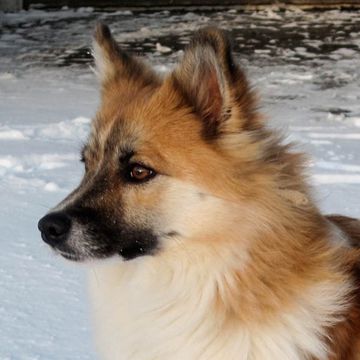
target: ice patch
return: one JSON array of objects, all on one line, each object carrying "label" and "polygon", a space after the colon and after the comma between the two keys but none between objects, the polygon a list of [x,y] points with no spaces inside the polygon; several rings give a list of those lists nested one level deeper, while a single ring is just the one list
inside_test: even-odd
[{"label": "ice patch", "polygon": [[255,52],[257,54],[270,54],[271,52],[271,50],[269,49],[255,49],[254,53]]},{"label": "ice patch", "polygon": [[[292,131],[310,131],[319,130],[323,130],[323,126],[291,126],[288,128]],[[328,126],[327,127],[328,129]]]},{"label": "ice patch", "polygon": [[360,117],[350,117],[349,119],[355,126],[360,127]]},{"label": "ice patch", "polygon": [[324,161],[318,161],[317,163],[316,161],[316,166],[320,168],[331,170],[338,170],[350,172],[359,172],[360,174],[360,165],[346,164],[332,162]]},{"label": "ice patch", "polygon": [[82,116],[78,117],[72,120],[75,124],[89,124],[91,121],[91,119],[84,117],[80,117]]},{"label": "ice patch", "polygon": [[289,73],[288,76],[292,79],[305,81],[314,79],[313,78],[313,74],[309,73],[305,73],[301,74],[297,73]]},{"label": "ice patch", "polygon": [[43,154],[39,155],[33,154],[19,158],[12,156],[4,156],[0,157],[0,174],[4,175],[7,173],[30,173],[34,171],[41,170],[50,170],[60,168],[67,166],[70,162],[78,159],[78,156],[75,154]]},{"label": "ice patch", "polygon": [[107,17],[114,16],[132,16],[133,14],[133,12],[129,10],[120,10],[116,11],[112,11],[111,13],[106,14]]},{"label": "ice patch", "polygon": [[0,75],[0,80],[11,80],[15,79],[15,77],[12,73],[6,72],[1,72]]},{"label": "ice patch", "polygon": [[[308,82],[313,80],[314,76],[312,73],[302,73],[288,72],[282,73],[276,72],[272,72],[269,74],[275,84],[280,84],[295,85],[301,83]],[[291,50],[288,49],[283,51],[283,56],[292,56],[296,53]]]},{"label": "ice patch", "polygon": [[317,174],[313,175],[313,177],[314,182],[318,185],[329,184],[360,184],[360,173],[359,175],[337,174]]},{"label": "ice patch", "polygon": [[88,118],[82,117],[78,117],[74,119],[69,121],[63,121],[46,126],[38,131],[38,135],[46,137],[50,139],[58,140],[67,139],[65,140],[74,139],[81,140],[85,139],[88,133],[89,127],[89,123],[92,121]]},{"label": "ice patch", "polygon": [[89,13],[94,12],[94,8],[92,7],[80,7],[75,10],[80,13],[81,12]]},{"label": "ice patch", "polygon": [[46,191],[51,192],[55,192],[59,190],[60,189],[58,185],[56,183],[52,182],[49,182],[45,184],[44,189]]},{"label": "ice patch", "polygon": [[156,43],[156,51],[160,52],[161,53],[169,53],[173,50],[172,49],[166,46],[161,45],[160,43]]},{"label": "ice patch", "polygon": [[360,140],[360,133],[347,134],[331,133],[311,133],[307,135],[311,138],[322,138],[327,139],[325,138],[332,139],[343,139],[356,140]]},{"label": "ice patch", "polygon": [[15,175],[10,175],[10,176],[6,178],[6,182],[11,185],[13,189],[21,190],[25,188],[27,192],[28,191],[32,188],[32,189],[36,189],[43,190],[47,192],[53,192],[60,191],[61,189],[56,183],[45,180],[38,178],[26,178]]},{"label": "ice patch", "polygon": [[346,48],[341,48],[333,52],[333,54],[342,56],[343,57],[347,58],[351,58],[355,56],[357,56],[357,52],[354,50]]},{"label": "ice patch", "polygon": [[17,130],[0,130],[0,140],[26,140],[28,139],[21,131]]},{"label": "ice patch", "polygon": [[326,140],[311,140],[310,143],[318,146],[325,145],[332,145],[333,143],[333,142]]},{"label": "ice patch", "polygon": [[13,158],[14,157],[8,156],[6,157],[0,157],[0,167],[7,168],[7,169],[12,167],[14,163]]},{"label": "ice patch", "polygon": [[345,117],[345,114],[343,113],[339,114],[335,114],[330,112],[330,113],[327,114],[327,119],[330,121],[340,121],[338,122],[344,121]]}]

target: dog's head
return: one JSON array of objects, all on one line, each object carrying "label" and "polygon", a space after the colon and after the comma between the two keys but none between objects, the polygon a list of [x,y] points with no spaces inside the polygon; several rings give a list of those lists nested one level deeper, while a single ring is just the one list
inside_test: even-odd
[{"label": "dog's head", "polygon": [[254,96],[243,73],[233,58],[229,41],[224,32],[213,28],[203,29],[197,33],[185,51],[182,61],[170,74],[162,78],[141,61],[125,52],[117,45],[106,26],[100,24],[95,31],[94,54],[97,72],[101,81],[101,105],[93,122],[90,136],[82,151],[85,173],[79,187],[38,223],[43,239],[66,258],[77,260],[92,258],[104,258],[117,255],[127,260],[143,255],[154,255],[173,246],[186,246],[187,242],[216,238],[233,220],[233,204],[255,201],[265,187],[278,180],[269,177],[277,163],[274,159],[281,157],[282,150],[278,144],[269,140],[269,134],[256,112]]}]

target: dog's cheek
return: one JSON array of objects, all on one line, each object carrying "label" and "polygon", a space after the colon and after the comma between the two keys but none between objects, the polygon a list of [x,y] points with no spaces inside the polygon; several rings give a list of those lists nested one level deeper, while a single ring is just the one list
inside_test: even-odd
[{"label": "dog's cheek", "polygon": [[191,238],[195,236],[204,237],[216,230],[217,224],[223,216],[222,211],[226,205],[224,201],[215,197],[198,187],[187,182],[172,179],[160,205],[160,212],[161,224],[163,233],[170,234],[175,234],[179,237],[186,238]]},{"label": "dog's cheek", "polygon": [[160,209],[166,187],[166,181],[160,177],[154,181],[151,181],[147,184],[129,187],[123,191],[121,204],[122,208],[122,221],[130,227],[156,230],[161,228],[161,216]]}]

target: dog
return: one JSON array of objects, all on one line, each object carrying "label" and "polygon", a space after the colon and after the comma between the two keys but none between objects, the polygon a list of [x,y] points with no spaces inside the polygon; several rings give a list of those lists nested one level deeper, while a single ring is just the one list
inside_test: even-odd
[{"label": "dog", "polygon": [[306,179],[304,155],[298,153],[273,130],[269,129],[259,111],[257,97],[232,54],[230,40],[224,31],[211,27],[199,30],[186,48],[182,59],[171,73],[161,77],[141,60],[119,48],[107,25],[99,24],[95,32],[93,50],[97,72],[101,83],[101,105],[93,121],[90,136],[82,151],[85,173],[79,186],[38,223],[43,238],[57,253],[72,261],[87,261],[91,269],[90,282],[98,348],[104,360],[360,360],[360,221],[347,217],[322,215],[314,201]]}]

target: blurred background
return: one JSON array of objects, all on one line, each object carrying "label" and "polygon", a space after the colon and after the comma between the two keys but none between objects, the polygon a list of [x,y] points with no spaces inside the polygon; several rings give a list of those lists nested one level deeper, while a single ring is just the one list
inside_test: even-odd
[{"label": "blurred background", "polygon": [[360,217],[360,4],[358,0],[290,0],[278,2],[263,0],[230,0],[226,1],[204,0],[105,1],[87,0],[0,0],[0,320],[0,360],[95,360],[91,329],[91,319],[86,291],[86,267],[71,264],[53,255],[41,240],[37,228],[37,220],[78,184],[83,172],[79,151],[86,138],[90,122],[98,104],[98,84],[92,69],[91,46],[93,29],[97,21],[107,22],[122,47],[150,62],[160,72],[169,72],[179,59],[193,32],[206,25],[216,25],[228,30],[233,37],[235,55],[262,99],[262,110],[271,126],[287,134],[287,141],[297,141],[299,150],[309,152],[309,180],[313,185],[314,193],[323,211]]},{"label": "blurred background", "polygon": [[247,7],[251,6],[255,7],[266,6],[277,4],[284,5],[293,5],[311,8],[317,7],[325,9],[345,7],[349,8],[359,6],[359,0],[285,0],[281,1],[267,0],[194,0],[196,1],[188,0],[114,0],[34,0],[0,0],[0,6],[4,9],[12,11],[19,10],[23,8],[28,9],[31,5],[38,4],[54,7],[63,6],[80,7],[78,6],[112,7],[124,7],[128,8],[143,7],[149,7],[154,8],[158,7],[191,6],[218,6],[216,7],[225,6]]}]

